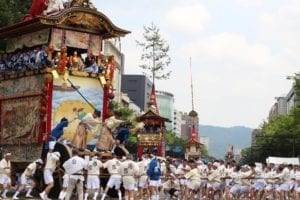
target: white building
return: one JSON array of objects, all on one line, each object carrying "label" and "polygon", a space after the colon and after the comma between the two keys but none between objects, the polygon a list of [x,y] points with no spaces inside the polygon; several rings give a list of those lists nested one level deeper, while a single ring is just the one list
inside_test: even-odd
[{"label": "white building", "polygon": [[119,103],[121,103],[121,97],[122,99],[121,90],[121,78],[124,71],[124,55],[121,51],[121,44],[119,38],[115,38],[113,39],[105,40],[103,43],[103,53],[105,56],[109,56],[113,55],[114,57],[115,62],[116,66],[114,74],[114,81],[115,96],[114,100]]},{"label": "white building", "polygon": [[167,131],[172,131],[173,129],[173,125],[172,123],[174,116],[174,95],[168,92],[164,91],[156,91],[157,105],[158,105],[159,113],[162,116],[170,120],[171,122],[167,122],[165,123]]},{"label": "white building", "polygon": [[173,132],[175,136],[180,137],[181,137],[181,127],[183,123],[182,118],[182,112],[179,111],[175,109],[174,111],[173,126]]},{"label": "white building", "polygon": [[282,115],[286,115],[288,113],[287,104],[287,98],[285,97],[275,97],[276,101],[275,103],[271,108],[269,112],[269,119],[273,117],[273,116]]}]

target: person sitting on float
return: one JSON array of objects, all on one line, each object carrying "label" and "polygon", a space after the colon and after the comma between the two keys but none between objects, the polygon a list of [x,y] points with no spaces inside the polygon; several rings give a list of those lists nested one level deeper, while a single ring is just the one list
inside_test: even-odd
[{"label": "person sitting on float", "polygon": [[99,73],[99,68],[96,62],[96,60],[95,56],[91,53],[88,53],[90,54],[86,57],[85,62],[85,68],[82,70],[88,73]]},{"label": "person sitting on float", "polygon": [[61,0],[48,0],[46,1],[47,9],[43,11],[43,14],[46,15],[54,13],[60,11],[64,9],[63,1]]},{"label": "person sitting on float", "polygon": [[73,57],[72,55],[70,58],[70,66],[71,70],[75,70],[82,71],[82,70],[84,66],[83,62],[80,56],[79,57],[77,51],[74,51]]}]

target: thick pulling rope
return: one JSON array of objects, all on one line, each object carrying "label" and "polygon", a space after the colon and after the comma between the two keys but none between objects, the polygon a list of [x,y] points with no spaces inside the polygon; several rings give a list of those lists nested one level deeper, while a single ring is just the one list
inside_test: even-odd
[{"label": "thick pulling rope", "polygon": [[94,110],[97,110],[93,104],[89,102],[87,98],[85,97],[84,96],[76,87],[71,81],[70,79],[67,79],[69,83],[70,83],[72,88],[87,102]]}]

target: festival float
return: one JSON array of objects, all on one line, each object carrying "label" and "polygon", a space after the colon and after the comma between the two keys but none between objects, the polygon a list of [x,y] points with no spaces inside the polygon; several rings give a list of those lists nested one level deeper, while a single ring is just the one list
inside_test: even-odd
[{"label": "festival float", "polygon": [[190,59],[190,69],[191,89],[191,100],[192,110],[189,112],[188,117],[190,118],[191,124],[190,131],[191,129],[191,138],[187,141],[185,151],[185,159],[190,160],[197,160],[201,158],[201,147],[203,144],[199,141],[199,137],[198,132],[196,129],[196,124],[199,124],[198,119],[198,114],[195,110],[194,107],[194,92],[193,83],[192,70],[191,57]]},{"label": "festival float", "polygon": [[[56,1],[59,6],[52,5],[44,8],[37,6],[38,1],[34,1],[29,14],[19,23],[9,26],[0,29],[0,38],[6,42],[6,51],[1,53],[0,74],[0,141],[3,151],[12,153],[12,162],[15,172],[24,169],[27,163],[40,158],[51,133],[51,129],[64,117],[70,120],[74,118],[74,112],[80,115],[98,110],[102,111],[102,121],[110,116],[110,102],[114,97],[114,90],[113,81],[116,66],[113,55],[104,56],[102,52],[103,41],[108,39],[122,37],[130,32],[114,25],[107,16],[96,10],[90,2],[74,0],[62,6],[61,1]],[[71,139],[80,121],[76,120],[65,129],[64,137]],[[96,134],[88,133],[87,144],[98,139]],[[63,159],[68,159],[70,154],[68,149],[61,148]]]},{"label": "festival float", "polygon": [[149,106],[148,110],[142,115],[138,117],[137,116],[137,121],[142,123],[144,124],[143,128],[139,129],[138,134],[137,132],[138,146],[137,155],[140,159],[141,158],[143,153],[147,153],[152,152],[155,150],[157,154],[157,156],[160,156],[165,157],[165,122],[170,122],[170,120],[161,116],[160,116],[157,104],[155,90],[155,88],[153,84],[150,97]]}]

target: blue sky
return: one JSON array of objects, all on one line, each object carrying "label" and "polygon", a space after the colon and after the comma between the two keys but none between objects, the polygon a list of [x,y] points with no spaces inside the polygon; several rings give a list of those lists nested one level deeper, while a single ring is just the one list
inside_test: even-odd
[{"label": "blue sky", "polygon": [[201,124],[219,125],[228,127],[236,125],[243,125],[254,128],[259,126],[267,116],[270,108],[275,101],[275,97],[286,94],[292,85],[291,81],[286,80],[285,77],[299,71],[300,59],[299,55],[300,49],[300,0],[126,0],[92,0],[97,9],[107,15],[117,26],[131,31],[131,34],[122,39],[122,50],[125,55],[125,73],[138,74],[142,73],[139,67],[141,50],[135,45],[135,40],[142,40],[143,26],[148,26],[153,22],[160,28],[162,36],[169,43],[172,62],[169,68],[172,72],[172,76],[169,80],[159,81],[156,85],[157,89],[173,93],[175,97],[175,106],[178,110],[185,111],[191,110],[189,57],[192,56],[192,66],[194,83],[195,103],[196,110],[199,114]]}]

